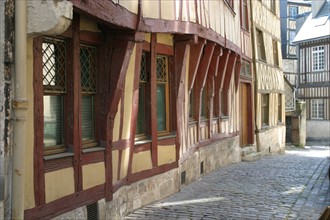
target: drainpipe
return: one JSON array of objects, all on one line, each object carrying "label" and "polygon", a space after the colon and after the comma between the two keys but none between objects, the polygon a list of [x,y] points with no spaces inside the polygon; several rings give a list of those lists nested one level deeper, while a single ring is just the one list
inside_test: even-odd
[{"label": "drainpipe", "polygon": [[25,149],[26,139],[25,141],[26,133],[26,119],[28,103],[26,97],[26,42],[27,36],[26,32],[27,26],[27,1],[20,1],[16,0],[15,3],[15,70],[14,99],[12,103],[13,111],[13,161],[12,194],[12,219],[24,219],[24,192],[25,170]]},{"label": "drainpipe", "polygon": [[255,139],[257,152],[260,152],[259,139],[259,135],[255,132],[258,130],[259,130],[257,126],[257,113],[256,115],[257,109],[257,103],[256,101],[258,97],[258,93],[257,91],[258,87],[257,69],[256,64],[257,58],[257,54],[255,46],[255,39],[256,41],[255,32],[255,28],[253,12],[253,0],[250,0],[250,22],[251,26],[250,26],[252,45],[252,54],[253,70],[254,76],[253,74],[254,86],[254,125],[256,140]]}]

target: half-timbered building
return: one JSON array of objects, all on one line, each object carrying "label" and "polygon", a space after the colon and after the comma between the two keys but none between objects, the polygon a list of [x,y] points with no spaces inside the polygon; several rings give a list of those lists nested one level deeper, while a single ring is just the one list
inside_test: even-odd
[{"label": "half-timbered building", "polygon": [[273,152],[284,152],[285,144],[285,114],[284,110],[285,100],[285,91],[282,67],[282,59],[280,51],[281,40],[280,31],[280,23],[279,2],[274,0],[270,0],[268,1],[251,1],[252,16],[253,59],[255,78],[255,121],[256,143],[258,151],[264,154],[270,154]]},{"label": "half-timbered building", "polygon": [[329,61],[330,47],[330,23],[329,19],[330,13],[329,9],[330,5],[329,0],[325,0],[321,1],[312,1],[312,11],[302,26],[294,40],[294,42],[298,48],[298,66],[299,70],[298,85],[298,98],[306,102],[307,128],[307,141],[325,141],[329,144],[330,124],[330,65]]},{"label": "half-timbered building", "polygon": [[117,219],[144,205],[179,191],[181,185],[187,184],[220,167],[241,161],[241,148],[252,145],[265,154],[282,152],[284,140],[283,111],[283,78],[279,53],[280,33],[278,11],[280,5],[273,0],[271,5],[263,1],[203,0],[199,1],[179,0],[156,1],[92,0],[51,1],[15,1],[15,21],[19,24],[15,30],[19,44],[14,50],[18,56],[17,83],[13,105],[15,116],[13,128],[13,169],[12,212],[8,218],[23,219],[67,218],[72,219]]}]

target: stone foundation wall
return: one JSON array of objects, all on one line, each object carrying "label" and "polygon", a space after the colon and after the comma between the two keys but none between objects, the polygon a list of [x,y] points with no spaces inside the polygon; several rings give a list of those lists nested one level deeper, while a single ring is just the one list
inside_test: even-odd
[{"label": "stone foundation wall", "polygon": [[[223,167],[233,163],[237,163],[241,161],[241,149],[239,146],[239,136],[232,138],[226,139],[212,144],[197,151],[180,165],[180,175],[182,175],[182,172],[185,172],[185,177],[184,184],[188,184],[198,179],[202,176],[215,170],[221,167]],[[203,167],[203,174],[201,171],[201,167]],[[203,163],[203,165],[200,164]]]},{"label": "stone foundation wall", "polygon": [[[237,163],[241,161],[241,150],[239,146],[239,136],[233,138],[229,138],[212,144],[197,151],[188,159],[180,165],[180,167],[159,175],[139,181],[130,185],[121,187],[113,195],[113,201],[106,203],[104,199],[98,200],[98,215],[99,219],[120,219],[129,213],[134,210],[178,192],[180,188],[181,172],[186,171],[186,179],[185,184],[190,183],[204,175],[217,169],[233,163]],[[87,219],[87,208],[84,206],[63,214],[53,219],[55,220],[66,219]],[[200,172],[201,167],[200,165],[203,161],[203,173]]]},{"label": "stone foundation wall", "polygon": [[268,128],[263,130],[256,134],[257,150],[259,152],[261,152],[262,156],[266,155],[279,154],[283,154],[285,151],[285,126],[276,126],[278,127]]}]

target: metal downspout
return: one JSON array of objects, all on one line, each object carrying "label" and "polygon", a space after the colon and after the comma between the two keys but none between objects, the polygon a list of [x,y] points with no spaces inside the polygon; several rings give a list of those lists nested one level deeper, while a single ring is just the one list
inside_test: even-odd
[{"label": "metal downspout", "polygon": [[16,0],[15,3],[15,72],[14,95],[14,99],[12,103],[13,111],[13,166],[12,189],[12,219],[24,219],[24,192],[25,170],[26,126],[27,109],[26,88],[26,51],[27,29],[27,1],[20,1]]}]

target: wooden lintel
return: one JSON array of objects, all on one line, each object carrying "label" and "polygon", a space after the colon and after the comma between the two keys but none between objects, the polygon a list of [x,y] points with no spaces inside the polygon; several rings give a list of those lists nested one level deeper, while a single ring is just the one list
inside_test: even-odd
[{"label": "wooden lintel", "polygon": [[174,42],[177,43],[188,43],[197,44],[198,42],[198,36],[193,34],[186,34],[182,35],[175,35],[174,38]]},{"label": "wooden lintel", "polygon": [[190,50],[189,70],[188,89],[189,93],[193,87],[195,79],[200,61],[204,46],[206,44],[206,40],[204,39],[200,39],[197,45],[191,45]]},{"label": "wooden lintel", "polygon": [[119,6],[121,5],[116,4],[112,1],[93,1],[71,0],[76,11],[95,17],[100,20],[109,25],[135,30],[138,24],[140,29],[142,24],[138,23],[138,17],[136,14],[129,12],[126,8]]}]

